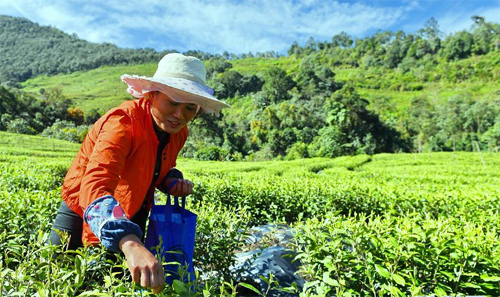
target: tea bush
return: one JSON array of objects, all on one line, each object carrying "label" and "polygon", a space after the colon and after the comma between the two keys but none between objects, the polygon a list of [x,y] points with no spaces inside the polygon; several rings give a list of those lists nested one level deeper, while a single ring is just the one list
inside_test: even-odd
[{"label": "tea bush", "polygon": [[500,292],[500,259],[498,237],[498,218],[496,226],[483,225],[467,222],[455,217],[433,219],[417,214],[401,217],[389,215],[381,216],[369,216],[362,214],[349,217],[340,217],[330,212],[323,218],[314,218],[297,225],[296,249],[299,253],[298,259],[303,263],[302,273],[313,285],[306,289],[306,295],[341,296],[347,294],[366,296],[381,296],[390,295],[401,296],[444,295],[451,292],[470,295],[485,294],[497,297]]},{"label": "tea bush", "polygon": [[[306,281],[304,288],[293,287],[285,289],[301,296],[361,296],[500,295],[500,221],[499,217],[500,177],[500,154],[450,153],[424,154],[388,154],[335,158],[298,159],[291,161],[245,162],[215,162],[180,159],[177,166],[195,185],[195,193],[188,201],[188,208],[199,214],[195,251],[196,283],[177,282],[165,288],[159,296],[237,296],[244,289],[266,295],[250,285],[237,282],[238,272],[230,269],[236,264],[236,253],[248,250],[245,241],[247,230],[252,226],[265,223],[285,223],[293,227],[297,233],[291,246],[301,267],[299,273]],[[67,142],[0,132],[0,296],[146,296],[153,293],[132,284],[122,255],[111,256],[99,247],[68,251],[45,244],[59,204],[62,180],[79,146]],[[279,287],[271,275],[264,275],[265,281]]]}]

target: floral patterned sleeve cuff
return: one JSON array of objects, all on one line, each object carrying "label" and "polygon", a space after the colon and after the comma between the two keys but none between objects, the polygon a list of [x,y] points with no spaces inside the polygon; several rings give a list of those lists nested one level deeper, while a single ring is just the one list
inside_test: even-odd
[{"label": "floral patterned sleeve cuff", "polygon": [[123,209],[115,198],[110,195],[106,195],[97,199],[90,204],[86,209],[83,216],[85,221],[90,227],[92,231],[99,239],[104,247],[108,250],[115,252],[119,252],[119,242],[125,235],[134,234],[141,238],[143,233],[139,226],[131,221],[127,218]]}]

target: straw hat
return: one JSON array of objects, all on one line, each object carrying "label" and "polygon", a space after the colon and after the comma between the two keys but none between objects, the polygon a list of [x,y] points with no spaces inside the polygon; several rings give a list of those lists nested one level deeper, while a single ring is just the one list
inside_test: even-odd
[{"label": "straw hat", "polygon": [[177,53],[171,53],[164,56],[160,61],[156,72],[153,77],[140,76],[124,74],[120,78],[129,86],[127,92],[137,98],[142,97],[146,92],[159,91],[166,94],[174,101],[181,103],[193,103],[199,105],[205,112],[218,114],[220,110],[229,106],[229,105],[213,96],[213,90],[206,85],[206,69],[201,61],[195,57],[187,56]]}]

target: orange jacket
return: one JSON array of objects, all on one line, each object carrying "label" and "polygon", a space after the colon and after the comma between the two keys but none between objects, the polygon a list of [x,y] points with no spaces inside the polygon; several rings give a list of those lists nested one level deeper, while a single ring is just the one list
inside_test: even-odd
[{"label": "orange jacket", "polygon": [[[112,195],[118,200],[129,220],[139,210],[143,203],[153,179],[154,168],[157,154],[158,142],[152,122],[150,100],[143,99],[127,101],[108,112],[95,123],[87,135],[80,149],[72,163],[64,180],[62,191],[62,197],[70,209],[82,217],[84,211],[90,203],[96,199],[105,195]],[[188,131],[186,126],[177,133],[170,135],[169,142],[162,153],[161,172],[154,186],[158,186],[170,169],[176,165],[176,159],[188,136]],[[96,244],[100,241],[92,232],[89,226],[84,222],[82,237],[83,242],[89,244]]]}]

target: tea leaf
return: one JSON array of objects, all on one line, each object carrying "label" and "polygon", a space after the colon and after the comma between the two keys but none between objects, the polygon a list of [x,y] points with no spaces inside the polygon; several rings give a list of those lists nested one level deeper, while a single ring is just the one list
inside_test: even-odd
[{"label": "tea leaf", "polygon": [[323,282],[324,282],[332,286],[336,287],[340,286],[339,282],[337,280],[330,278],[329,274],[328,272],[324,272],[323,275]]},{"label": "tea leaf", "polygon": [[398,284],[402,286],[405,286],[405,280],[401,275],[397,274],[393,274],[392,277],[393,280]]},{"label": "tea leaf", "polygon": [[173,280],[173,281],[172,285],[175,292],[180,295],[183,295],[189,292],[189,290],[186,284],[178,280]]},{"label": "tea leaf", "polygon": [[483,275],[479,276],[485,281],[490,282],[500,282],[500,276],[494,276]]},{"label": "tea leaf", "polygon": [[391,275],[390,273],[387,269],[383,267],[376,263],[375,268],[378,274],[385,278],[391,279]]},{"label": "tea leaf", "polygon": [[246,288],[251,290],[256,293],[260,296],[262,296],[262,293],[257,289],[253,286],[249,284],[245,283],[241,283],[237,284],[239,285]]}]

